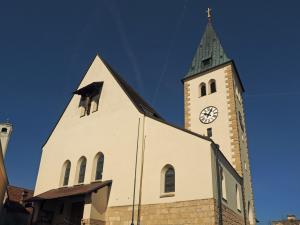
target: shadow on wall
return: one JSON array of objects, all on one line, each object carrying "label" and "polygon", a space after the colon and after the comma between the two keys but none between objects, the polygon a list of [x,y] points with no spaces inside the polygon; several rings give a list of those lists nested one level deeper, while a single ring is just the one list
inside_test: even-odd
[{"label": "shadow on wall", "polygon": [[21,204],[17,202],[7,201],[4,205],[3,209],[0,214],[0,225],[29,225],[30,223],[31,212],[28,210]]}]

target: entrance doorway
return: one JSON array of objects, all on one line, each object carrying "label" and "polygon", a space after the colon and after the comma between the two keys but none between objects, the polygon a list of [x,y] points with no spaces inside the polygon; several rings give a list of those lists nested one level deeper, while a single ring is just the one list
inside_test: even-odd
[{"label": "entrance doorway", "polygon": [[81,225],[81,221],[83,216],[84,204],[84,202],[74,202],[76,203],[72,203],[71,210],[71,216],[70,220],[72,224],[73,225]]}]

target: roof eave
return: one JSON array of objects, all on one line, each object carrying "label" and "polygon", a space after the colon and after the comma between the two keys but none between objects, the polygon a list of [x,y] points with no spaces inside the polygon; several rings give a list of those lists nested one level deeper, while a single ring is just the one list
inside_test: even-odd
[{"label": "roof eave", "polygon": [[208,69],[200,72],[201,73],[196,73],[192,75],[187,76],[182,79],[181,80],[182,84],[183,83],[188,80],[191,79],[195,78],[196,77],[201,76],[208,73],[209,72],[213,71],[230,64],[232,65],[235,71],[240,84],[242,89],[242,92],[245,92],[245,90],[242,82],[238,71],[236,66],[234,60],[230,60],[226,62],[214,67]]}]

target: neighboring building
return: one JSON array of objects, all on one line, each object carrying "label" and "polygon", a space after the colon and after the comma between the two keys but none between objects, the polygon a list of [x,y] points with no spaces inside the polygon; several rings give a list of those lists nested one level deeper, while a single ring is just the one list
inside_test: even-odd
[{"label": "neighboring building", "polygon": [[7,148],[7,147],[12,130],[12,125],[8,123],[0,123],[0,212],[1,212],[3,204],[4,197],[6,193],[6,189],[8,184],[8,180],[6,170],[5,171],[4,159]]},{"label": "neighboring building", "polygon": [[9,185],[7,188],[7,193],[5,201],[4,199],[4,204],[3,209],[0,220],[0,224],[7,225],[29,225],[31,220],[32,208],[26,206],[24,200],[33,196],[33,192],[34,191],[23,188]]},{"label": "neighboring building", "polygon": [[184,87],[184,113],[185,125],[183,129],[167,122],[148,104],[100,57],[96,56],[43,147],[41,160],[33,198],[27,200],[34,203],[33,224],[76,224],[94,225],[99,224],[120,225],[133,223],[146,225],[167,224],[185,225],[183,224],[230,225],[256,224],[247,143],[247,136],[243,103],[243,95],[244,89],[234,62],[227,57],[214,30],[209,15],[209,21],[188,73],[182,80]]},{"label": "neighboring building", "polygon": [[300,225],[300,220],[297,220],[295,215],[289,215],[288,214],[287,219],[283,220],[274,221],[273,220],[272,225]]}]

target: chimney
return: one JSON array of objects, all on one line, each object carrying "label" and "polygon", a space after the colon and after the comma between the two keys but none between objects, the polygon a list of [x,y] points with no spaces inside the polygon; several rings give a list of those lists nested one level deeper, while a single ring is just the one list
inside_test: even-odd
[{"label": "chimney", "polygon": [[290,221],[295,221],[296,220],[296,216],[294,215],[290,215],[292,214],[288,215],[287,216],[287,220]]},{"label": "chimney", "polygon": [[3,159],[5,156],[5,155],[7,148],[8,144],[12,131],[12,126],[11,124],[6,122],[7,123],[0,123],[0,142],[2,149]]}]

